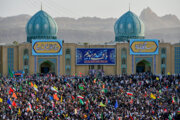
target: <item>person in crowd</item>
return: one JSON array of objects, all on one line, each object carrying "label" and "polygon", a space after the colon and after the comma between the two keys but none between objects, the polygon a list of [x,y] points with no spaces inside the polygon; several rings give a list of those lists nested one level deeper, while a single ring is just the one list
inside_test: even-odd
[{"label": "person in crowd", "polygon": [[180,95],[180,75],[161,75],[157,76],[150,73],[138,73],[140,74],[124,75],[103,75],[103,77],[89,76],[55,76],[51,74],[43,76],[34,75],[19,79],[14,78],[2,77],[0,79],[0,119],[9,120],[24,120],[22,119],[31,120],[79,120],[83,119],[92,120],[176,120],[180,119],[180,103],[179,99]]}]

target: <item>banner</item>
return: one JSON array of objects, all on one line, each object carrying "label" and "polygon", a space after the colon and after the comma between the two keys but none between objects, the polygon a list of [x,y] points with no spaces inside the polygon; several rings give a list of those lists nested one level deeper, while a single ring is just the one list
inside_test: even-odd
[{"label": "banner", "polygon": [[116,52],[115,48],[77,48],[76,51],[76,64],[79,65],[92,65],[96,64],[101,65],[105,64],[106,65],[114,65],[116,64],[115,60],[116,62]]},{"label": "banner", "polygon": [[62,40],[32,40],[32,55],[62,55]]},{"label": "banner", "polygon": [[138,55],[147,54],[151,55],[158,54],[158,50],[159,44],[157,39],[131,39],[130,42],[130,54],[133,55]]}]

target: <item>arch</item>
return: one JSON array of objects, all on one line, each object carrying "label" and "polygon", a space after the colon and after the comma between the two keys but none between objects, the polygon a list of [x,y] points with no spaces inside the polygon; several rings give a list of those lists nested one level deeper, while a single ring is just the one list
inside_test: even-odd
[{"label": "arch", "polygon": [[28,74],[29,72],[29,65],[28,67],[29,63],[29,50],[28,49],[24,49],[23,58],[23,62],[25,74]]},{"label": "arch", "polygon": [[29,53],[28,49],[24,49],[24,55],[29,55]]},{"label": "arch", "polygon": [[71,52],[69,48],[67,49],[66,50],[66,54],[70,54],[70,52]]},{"label": "arch", "polygon": [[166,54],[166,48],[162,48],[161,50],[161,54]]},{"label": "arch", "polygon": [[52,62],[48,60],[43,62],[40,64],[40,71],[39,69],[40,73],[48,74],[46,73],[55,73],[55,66],[53,62],[52,64]]},{"label": "arch", "polygon": [[152,66],[150,62],[144,59],[140,61],[136,64],[136,73],[149,72],[153,71],[152,70]]}]

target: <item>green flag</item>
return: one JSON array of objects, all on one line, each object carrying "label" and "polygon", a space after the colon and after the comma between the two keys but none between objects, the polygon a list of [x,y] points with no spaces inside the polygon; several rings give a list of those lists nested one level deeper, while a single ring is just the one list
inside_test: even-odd
[{"label": "green flag", "polygon": [[83,103],[82,99],[79,99],[79,102],[83,105],[84,105],[84,101]]},{"label": "green flag", "polygon": [[20,90],[22,93],[22,86],[20,86]]},{"label": "green flag", "polygon": [[170,113],[169,116],[169,120],[172,120],[172,117]]},{"label": "green flag", "polygon": [[161,89],[160,91],[159,89],[159,93],[162,93]]},{"label": "green flag", "polygon": [[10,77],[13,77],[13,74],[10,68],[11,67],[8,67],[8,71],[10,75]]},{"label": "green flag", "polygon": [[108,92],[108,89],[104,88],[106,89],[102,89],[101,92],[106,93]]},{"label": "green flag", "polygon": [[86,82],[84,78],[83,80],[86,85],[88,84]]},{"label": "green flag", "polygon": [[101,120],[103,120],[103,113],[101,113]]},{"label": "green flag", "polygon": [[82,90],[84,90],[84,87],[80,85],[79,84],[79,89]]}]

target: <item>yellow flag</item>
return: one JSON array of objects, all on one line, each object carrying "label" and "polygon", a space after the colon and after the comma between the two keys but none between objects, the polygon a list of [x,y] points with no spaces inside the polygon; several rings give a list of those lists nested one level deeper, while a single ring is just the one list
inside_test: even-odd
[{"label": "yellow flag", "polygon": [[156,80],[159,80],[159,77],[156,77]]},{"label": "yellow flag", "polygon": [[18,114],[20,116],[21,116],[21,112],[19,107]]},{"label": "yellow flag", "polygon": [[0,98],[0,102],[3,102],[3,100],[4,99]]},{"label": "yellow flag", "polygon": [[171,75],[170,71],[169,73],[168,71],[168,75]]},{"label": "yellow flag", "polygon": [[58,91],[58,88],[54,86],[53,88]]},{"label": "yellow flag", "polygon": [[37,94],[35,90],[35,96]]},{"label": "yellow flag", "polygon": [[104,107],[106,107],[106,105],[101,102],[100,102],[99,106]]},{"label": "yellow flag", "polygon": [[156,99],[156,96],[155,95],[151,93],[150,97],[153,99]]},{"label": "yellow flag", "polygon": [[36,101],[38,102],[39,100],[37,97]]},{"label": "yellow flag", "polygon": [[37,88],[38,88],[36,84],[34,82],[34,87]]},{"label": "yellow flag", "polygon": [[61,96],[61,104],[62,102],[62,94]]}]

